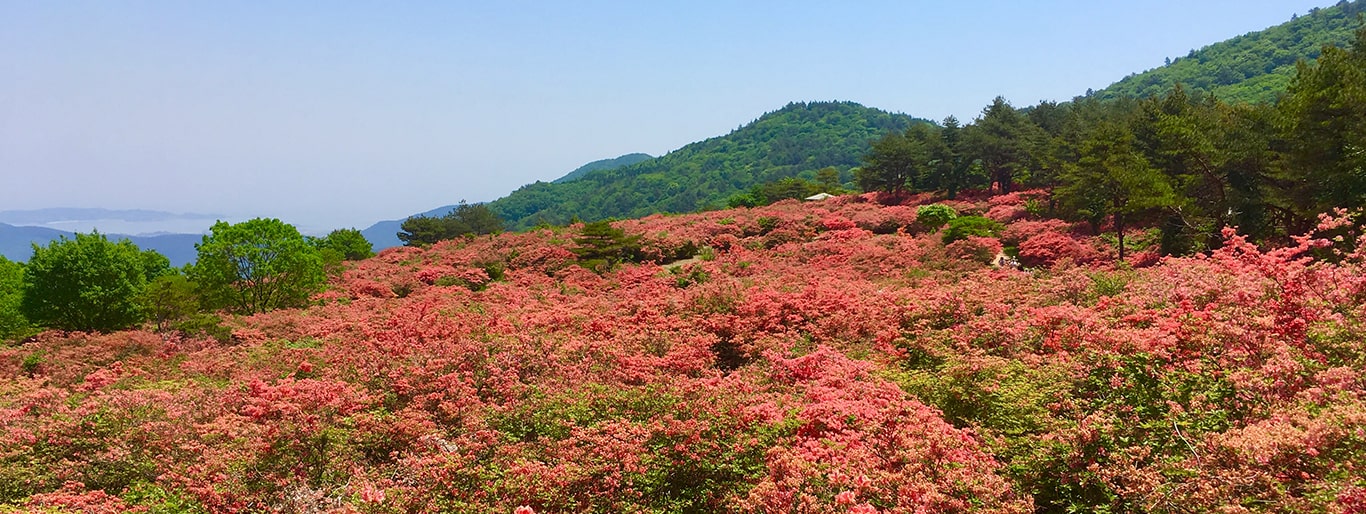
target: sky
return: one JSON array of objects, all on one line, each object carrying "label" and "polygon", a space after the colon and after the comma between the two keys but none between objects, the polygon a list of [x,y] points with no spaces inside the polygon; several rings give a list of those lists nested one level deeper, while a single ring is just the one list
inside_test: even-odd
[{"label": "sky", "polygon": [[530,182],[555,179],[587,162],[635,152],[657,155],[730,131],[792,101],[842,100],[930,119],[972,119],[998,94],[1017,106],[1069,99],[1212,43],[1265,28],[1335,0],[973,1],[688,1],[180,2],[0,0],[0,210],[75,207],[221,213],[237,219],[272,216],[314,232],[399,218],[446,204],[495,200]]}]

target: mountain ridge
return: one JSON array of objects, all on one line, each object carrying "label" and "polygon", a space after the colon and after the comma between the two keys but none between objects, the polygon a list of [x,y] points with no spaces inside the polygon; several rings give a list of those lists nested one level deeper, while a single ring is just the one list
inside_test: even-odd
[{"label": "mountain ridge", "polygon": [[584,220],[637,217],[659,212],[678,213],[724,205],[725,198],[759,184],[809,174],[826,167],[835,167],[845,174],[859,164],[871,141],[889,132],[904,130],[914,123],[929,121],[898,113],[893,113],[847,101],[792,102],[726,134],[690,143],[664,155],[632,165],[588,172],[566,183],[542,182],[530,183],[488,205],[514,228],[526,228],[540,223],[563,224],[576,217]]},{"label": "mountain ridge", "polygon": [[1271,102],[1290,84],[1300,60],[1311,61],[1317,59],[1323,45],[1346,46],[1353,40],[1355,31],[1360,25],[1359,16],[1366,12],[1366,1],[1356,0],[1349,2],[1344,0],[1331,7],[1313,9],[1304,16],[1293,15],[1289,21],[1192,50],[1187,56],[1170,59],[1166,65],[1129,75],[1091,94],[1103,100],[1131,97],[1140,98],[1166,93],[1178,82],[1194,96],[1213,94],[1222,100],[1237,103]]},{"label": "mountain ridge", "polygon": [[645,153],[631,153],[610,159],[604,159],[588,163],[551,182],[554,183],[564,183],[576,180],[591,172],[636,164],[648,160],[655,158]]}]

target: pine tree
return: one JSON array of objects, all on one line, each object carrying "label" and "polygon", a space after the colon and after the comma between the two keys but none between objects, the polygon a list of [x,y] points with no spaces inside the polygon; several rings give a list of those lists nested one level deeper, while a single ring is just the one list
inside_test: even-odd
[{"label": "pine tree", "polygon": [[1174,201],[1172,189],[1161,172],[1152,166],[1134,146],[1134,136],[1128,128],[1111,122],[1100,123],[1092,134],[1082,145],[1080,160],[1063,174],[1065,185],[1058,189],[1059,198],[1065,208],[1097,225],[1107,217],[1111,217],[1118,239],[1119,260],[1125,259],[1124,231],[1130,219],[1148,210],[1169,205]]}]

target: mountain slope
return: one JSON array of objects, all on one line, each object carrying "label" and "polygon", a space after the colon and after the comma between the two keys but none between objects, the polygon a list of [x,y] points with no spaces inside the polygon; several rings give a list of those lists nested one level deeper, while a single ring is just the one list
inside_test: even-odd
[{"label": "mountain slope", "polygon": [[[32,256],[32,244],[46,245],[62,236],[73,238],[75,233],[42,227],[18,226],[0,223],[0,255],[14,261],[25,261]],[[202,241],[202,234],[166,234],[146,236],[132,236],[117,234],[105,234],[111,240],[128,239],[144,250],[155,250],[168,258],[173,266],[180,266],[195,261],[197,257],[196,244]]]},{"label": "mountain slope", "polygon": [[1323,45],[1345,46],[1353,40],[1354,32],[1359,25],[1358,14],[1366,12],[1366,1],[1356,0],[1351,2],[1341,2],[1333,7],[1313,10],[1308,15],[1293,18],[1286,23],[1210,45],[1173,60],[1167,65],[1129,76],[1093,94],[1103,99],[1126,97],[1145,97],[1169,92],[1179,82],[1194,95],[1210,93],[1227,102],[1273,102],[1279,93],[1285,90],[1294,76],[1297,60],[1316,60]]},{"label": "mountain slope", "polygon": [[634,164],[648,160],[654,157],[643,153],[628,154],[612,159],[605,159],[591,162],[580,167],[560,178],[553,181],[555,183],[563,183],[573,181],[578,179],[590,172],[607,169],[611,169]]},{"label": "mountain slope", "polygon": [[42,227],[18,226],[0,223],[0,254],[11,261],[26,261],[32,254],[32,243],[42,245],[61,236],[73,237],[71,233]]},{"label": "mountain slope", "polygon": [[903,114],[894,114],[849,102],[792,103],[724,136],[690,144],[663,156],[629,166],[588,172],[570,183],[532,183],[489,205],[514,228],[524,228],[541,222],[564,223],[576,216],[584,220],[643,216],[658,212],[689,212],[722,204],[728,196],[752,186],[831,166],[844,170],[857,166],[872,140],[894,130],[904,130],[917,119]]}]

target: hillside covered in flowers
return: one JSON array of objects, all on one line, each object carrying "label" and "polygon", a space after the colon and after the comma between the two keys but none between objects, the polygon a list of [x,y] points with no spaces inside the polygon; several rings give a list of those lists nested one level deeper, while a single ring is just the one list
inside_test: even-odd
[{"label": "hillside covered in flowers", "polygon": [[459,239],[424,248],[394,248],[352,265],[310,307],[228,318],[221,329],[200,332],[137,330],[101,335],[50,331],[0,350],[0,512],[661,512],[869,513],[1042,512],[1362,512],[1366,507],[1366,349],[1363,334],[1366,254],[1342,213],[1284,248],[1258,249],[1228,229],[1221,248],[1189,258],[1157,258],[1152,234],[1132,231],[1130,263],[1116,265],[1114,246],[1089,227],[1033,216],[1038,199],[1027,192],[942,202],[961,215],[979,214],[999,225],[956,238],[917,217],[929,195],[884,199],[875,194],[616,222],[614,226],[639,239],[639,255],[618,267],[584,267],[575,255],[577,226]]}]

